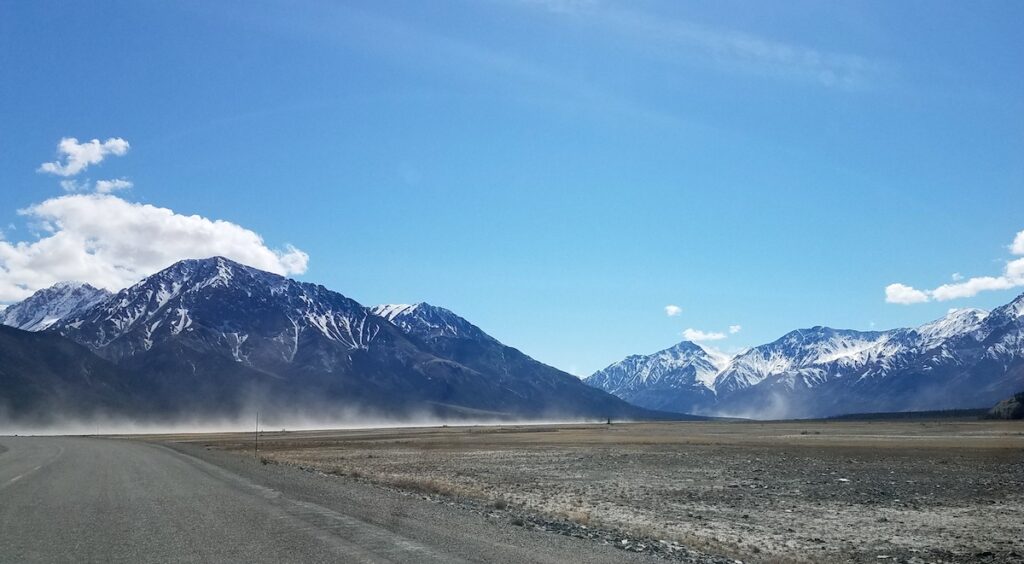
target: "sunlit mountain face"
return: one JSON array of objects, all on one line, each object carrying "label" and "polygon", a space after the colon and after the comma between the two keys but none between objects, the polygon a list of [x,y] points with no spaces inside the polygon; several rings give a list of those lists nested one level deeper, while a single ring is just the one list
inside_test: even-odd
[{"label": "sunlit mountain face", "polygon": [[[636,418],[663,416],[632,405],[504,345],[453,312],[431,305],[366,307],[320,285],[303,283],[219,257],[179,262],[115,294],[98,292],[96,302],[60,309],[66,292],[44,291],[14,308],[31,319],[66,311],[64,316],[49,320],[41,334],[54,341],[66,339],[116,376],[126,387],[123,394],[111,392],[105,405],[136,413],[233,413],[252,405],[283,409],[327,410],[352,407],[390,414],[426,413],[459,417]],[[101,387],[109,384],[100,373],[91,380],[79,370],[70,368],[66,375],[57,369],[53,379],[82,380]]]},{"label": "sunlit mountain face", "polygon": [[947,316],[921,326],[877,332],[865,332],[818,327],[792,331],[775,341],[749,349],[725,360],[717,352],[686,341],[650,356],[631,356],[591,375],[586,382],[636,404],[654,409],[683,410],[694,413],[775,418],[828,416],[858,412],[879,412],[986,407],[1024,387],[1024,338],[1022,317],[1024,295],[990,312],[977,309],[951,310]]}]

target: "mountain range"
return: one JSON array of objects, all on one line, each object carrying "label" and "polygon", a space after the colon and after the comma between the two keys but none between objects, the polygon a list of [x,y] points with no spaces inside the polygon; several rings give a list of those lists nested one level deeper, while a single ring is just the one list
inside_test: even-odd
[{"label": "mountain range", "polygon": [[645,418],[669,416],[639,408],[504,345],[453,312],[427,304],[368,307],[322,286],[297,281],[219,258],[181,261],[114,294],[81,284],[65,283],[43,290],[2,312],[7,327],[0,335],[0,415],[41,418],[101,412],[143,418],[207,415],[230,416],[257,407],[266,412],[327,417],[347,409],[386,415],[427,415],[470,418]]},{"label": "mountain range", "polygon": [[1011,302],[990,312],[976,309],[952,309],[946,317],[918,327],[869,332],[818,327],[792,331],[773,342],[748,349],[731,358],[688,341],[648,356],[631,356],[591,375],[585,382],[646,408],[710,415],[767,418],[822,417],[861,412],[884,412],[986,407],[1024,388],[1024,293]]},{"label": "mountain range", "polygon": [[817,327],[796,330],[730,357],[687,340],[652,355],[633,355],[581,380],[506,346],[454,312],[425,303],[364,306],[336,291],[217,258],[181,261],[116,293],[64,281],[0,312],[0,394],[0,419],[110,414],[141,418],[174,418],[185,414],[230,416],[259,407],[264,411],[322,416],[350,409],[387,415],[427,415],[469,418],[680,418],[680,414],[766,418],[821,417],[852,413],[987,407],[1024,388],[1024,295],[995,310],[960,309],[921,327],[868,332]]}]

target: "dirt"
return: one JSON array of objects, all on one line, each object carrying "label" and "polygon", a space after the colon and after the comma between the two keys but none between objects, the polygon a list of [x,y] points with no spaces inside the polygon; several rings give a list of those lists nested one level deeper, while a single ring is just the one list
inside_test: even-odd
[{"label": "dirt", "polygon": [[[710,422],[431,428],[269,433],[260,436],[260,456],[268,463],[292,465],[334,476],[379,484],[430,497],[511,512],[540,528],[604,542],[683,547],[749,562],[1024,562],[1024,425],[1018,421],[942,421],[794,422],[778,423]],[[252,434],[180,437],[252,456]],[[658,553],[670,559],[675,551],[659,549]]]}]

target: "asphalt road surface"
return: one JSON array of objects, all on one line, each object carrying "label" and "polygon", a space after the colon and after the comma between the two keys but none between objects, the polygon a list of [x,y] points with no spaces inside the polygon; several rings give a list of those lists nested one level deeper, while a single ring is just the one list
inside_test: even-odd
[{"label": "asphalt road surface", "polygon": [[349,483],[290,468],[259,464],[245,457],[193,447],[173,447],[131,440],[65,437],[0,437],[0,562],[594,562],[646,561],[644,557],[587,541],[527,529],[459,509],[363,484]]}]

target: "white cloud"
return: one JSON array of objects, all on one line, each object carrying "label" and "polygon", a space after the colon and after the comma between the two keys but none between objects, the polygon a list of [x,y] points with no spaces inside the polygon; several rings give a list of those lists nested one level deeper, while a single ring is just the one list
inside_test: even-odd
[{"label": "white cloud", "polygon": [[680,306],[670,304],[664,307],[665,312],[667,316],[671,317],[678,316],[682,313],[682,308],[678,307]]},{"label": "white cloud", "polygon": [[1018,255],[1024,255],[1024,229],[1016,234],[1013,242],[1010,247],[1011,253]]},{"label": "white cloud", "polygon": [[728,332],[731,334],[735,334],[739,333],[742,329],[741,325],[735,324],[737,325],[730,325],[728,328]]},{"label": "white cloud", "polygon": [[76,138],[62,138],[58,145],[58,152],[61,156],[60,160],[44,163],[39,167],[38,171],[66,177],[74,176],[83,171],[91,165],[98,164],[104,160],[107,155],[121,156],[127,153],[130,147],[128,142],[121,138],[110,138],[103,142],[96,139],[80,144]]},{"label": "white cloud", "polygon": [[81,181],[71,178],[63,179],[59,182],[62,189],[67,192],[86,192],[91,191],[94,187],[96,192],[103,194],[108,194],[120,190],[133,188],[134,184],[130,181],[124,178],[96,181],[94,185],[88,180]]},{"label": "white cloud", "polygon": [[684,339],[695,342],[704,341],[722,340],[726,338],[726,334],[719,332],[706,332],[692,328],[688,328],[683,331],[682,335]]},{"label": "white cloud", "polygon": [[[983,276],[966,279],[959,273],[953,274],[954,283],[943,284],[932,290],[919,290],[899,283],[891,284],[886,287],[886,301],[890,303],[912,304],[926,302],[931,300],[944,301],[961,298],[972,297],[983,291],[1006,290],[1024,286],[1024,257],[1006,262],[1001,276]],[[1024,255],[1024,230],[1017,233],[1013,242],[1008,248],[1014,255]]]},{"label": "white cloud", "polygon": [[107,194],[118,190],[129,189],[133,187],[133,183],[127,179],[121,178],[122,179],[101,180],[97,181],[95,185],[96,190],[98,193]]},{"label": "white cloud", "polygon": [[210,219],[196,215],[183,215],[166,208],[129,202],[112,195],[98,194],[74,194],[50,199],[18,212],[41,226],[42,235],[35,241],[12,242],[0,241],[0,302],[23,299],[36,290],[64,280],[79,280],[112,290],[120,289],[179,260],[220,255],[257,268],[285,275],[304,273],[307,267],[308,254],[289,245],[280,250],[269,248],[258,233],[227,221]]},{"label": "white cloud", "polygon": [[909,304],[920,303],[929,301],[929,297],[927,293],[909,286],[898,283],[888,285],[885,289],[886,303],[905,304]]},{"label": "white cloud", "polygon": [[65,192],[74,192],[87,191],[89,188],[89,182],[83,182],[72,179],[63,179],[58,183]]},{"label": "white cloud", "polygon": [[958,283],[941,285],[930,292],[931,297],[939,301],[945,301],[959,298],[972,297],[984,291],[1011,289],[1020,286],[1024,286],[1024,259],[1008,262],[1002,276],[994,277],[990,276],[974,277]]}]

